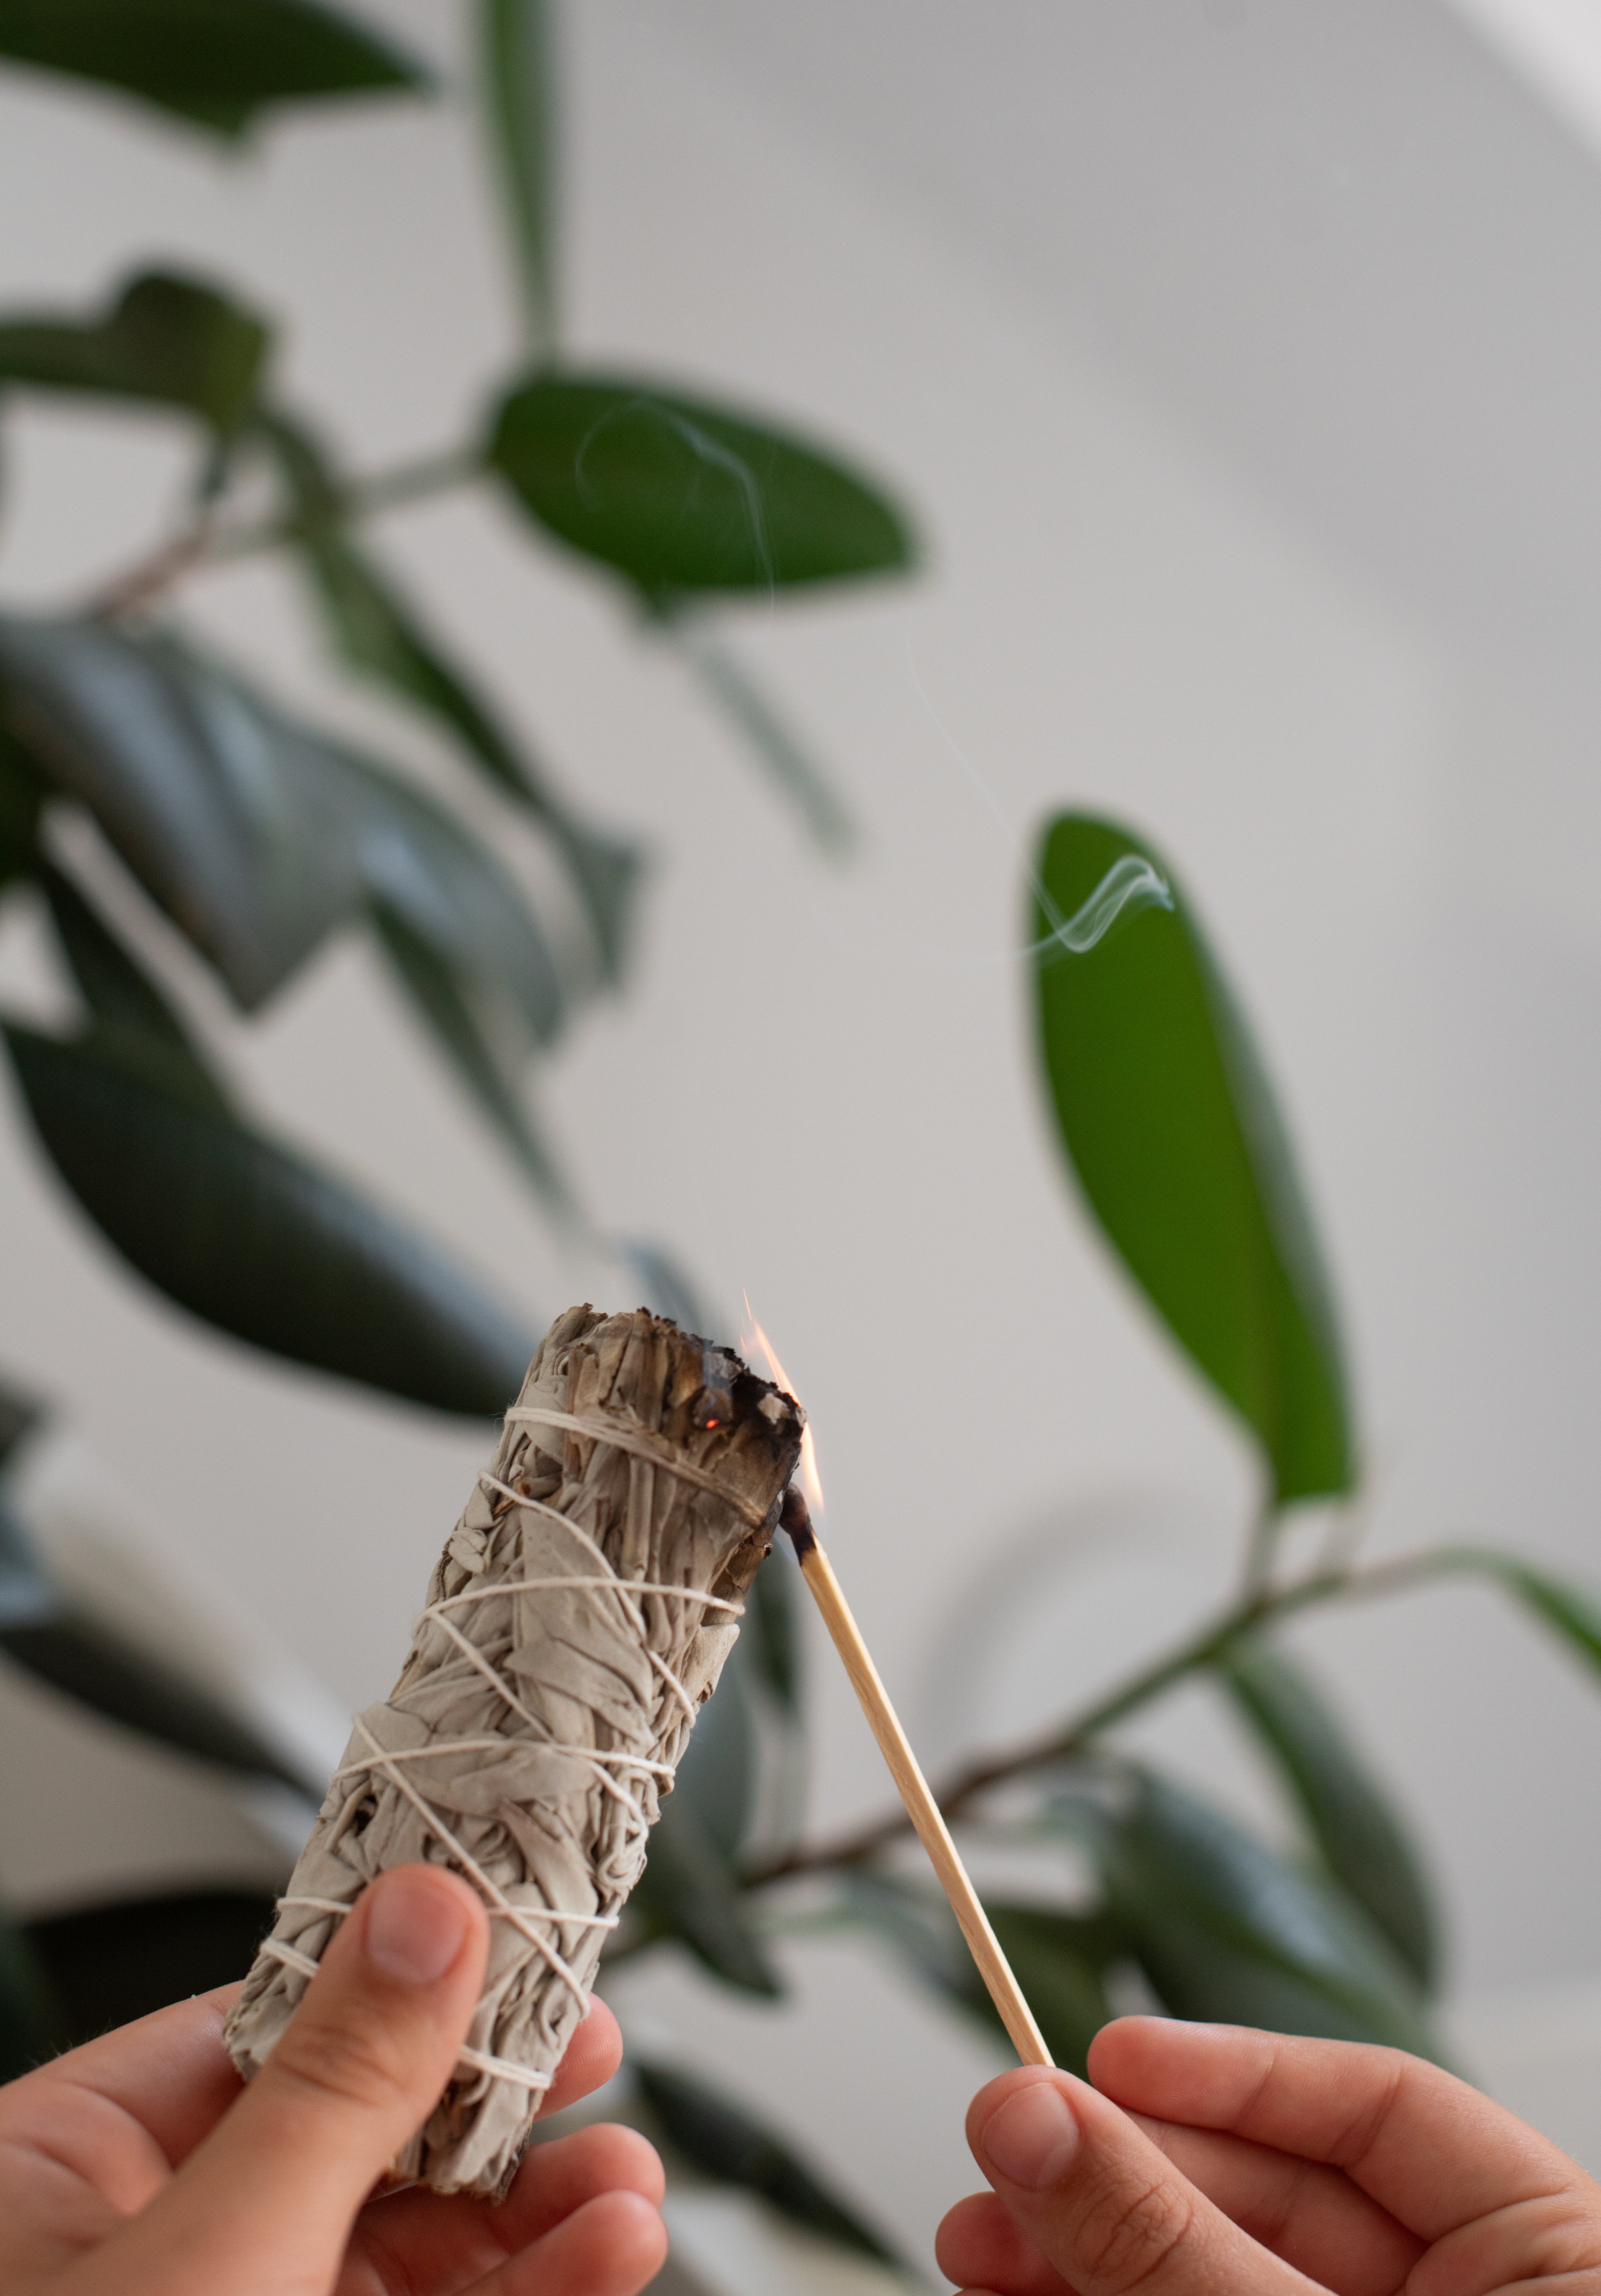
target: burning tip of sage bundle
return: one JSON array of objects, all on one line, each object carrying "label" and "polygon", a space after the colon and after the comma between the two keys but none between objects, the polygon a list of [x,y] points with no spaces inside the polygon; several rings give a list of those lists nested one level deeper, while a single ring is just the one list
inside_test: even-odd
[{"label": "burning tip of sage bundle", "polygon": [[501,1439],[433,1572],[406,1664],[390,1697],[357,1718],[346,1753],[226,2033],[235,2063],[247,2079],[272,2054],[339,1923],[370,1881],[393,1866],[422,1859],[449,1865],[480,1890],[491,1919],[487,1980],[454,2077],[395,2169],[442,2192],[505,2193],[563,2050],[586,2009],[601,1950],[644,1866],[647,1837],[700,1706],[710,1697],[737,1635],[743,1596],[770,1543],[800,1449],[805,1417],[791,1397],[735,1356],[645,1311],[606,1316],[585,1305],[558,1318],[538,1349]]}]

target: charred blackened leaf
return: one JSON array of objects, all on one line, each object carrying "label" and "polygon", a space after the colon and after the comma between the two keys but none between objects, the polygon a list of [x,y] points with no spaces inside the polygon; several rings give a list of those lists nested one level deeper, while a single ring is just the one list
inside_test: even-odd
[{"label": "charred blackened leaf", "polygon": [[575,375],[568,370],[538,374],[512,392],[499,411],[489,452],[520,504],[549,530],[587,554],[617,569],[652,598],[701,592],[755,591],[909,569],[915,554],[904,516],[874,484],[807,443],[727,408],[680,396],[644,379]]},{"label": "charred blackened leaf", "polygon": [[71,1044],[12,1025],[4,1033],[40,1140],[78,1201],[119,1253],[171,1300],[209,1323],[274,1354],[446,1411],[493,1416],[515,1396],[533,1349],[530,1331],[445,1252],[333,1174],[197,1102],[141,1059],[127,1037]]},{"label": "charred blackened leaf", "polygon": [[271,336],[265,322],[207,282],[175,275],[152,272],[130,280],[104,315],[86,320],[45,313],[0,316],[0,388],[18,384],[178,406],[201,416],[221,437],[236,431],[254,404]]},{"label": "charred blackened leaf", "polygon": [[359,20],[310,0],[0,0],[0,57],[131,94],[172,116],[225,135],[240,135],[263,111],[279,104],[393,91],[423,92],[431,81],[417,62]]},{"label": "charred blackened leaf", "polygon": [[653,2059],[630,2059],[642,2095],[656,2117],[662,2136],[695,2168],[717,2181],[756,2193],[796,2225],[850,2250],[897,2267],[903,2261],[880,2234],[826,2188],[817,2173],[778,2135],[744,2107],[702,2079]]}]

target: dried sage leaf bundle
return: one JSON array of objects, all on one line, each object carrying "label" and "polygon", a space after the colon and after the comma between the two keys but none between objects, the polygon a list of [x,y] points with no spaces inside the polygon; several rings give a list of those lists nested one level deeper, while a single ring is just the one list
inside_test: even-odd
[{"label": "dried sage leaf bundle", "polygon": [[390,1697],[357,1717],[345,1757],[226,2033],[235,2063],[248,2079],[271,2054],[344,1911],[389,1866],[425,1858],[453,1866],[482,1890],[492,1918],[487,1981],[455,2077],[395,2169],[443,2191],[501,2195],[513,2176],[546,2087],[583,2011],[603,1941],[644,1867],[647,1836],[699,1707],[713,1691],[798,1455],[803,1418],[790,1397],[751,1374],[738,1358],[645,1311],[606,1317],[584,1306],[561,1316],[540,1346],[502,1438],[433,1573],[409,1657]]}]

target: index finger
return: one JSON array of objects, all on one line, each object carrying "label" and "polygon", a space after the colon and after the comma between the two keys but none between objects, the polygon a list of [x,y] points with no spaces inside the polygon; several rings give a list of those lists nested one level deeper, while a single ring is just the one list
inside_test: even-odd
[{"label": "index finger", "polygon": [[1225,2130],[1298,2157],[1338,2168],[1402,2224],[1431,2243],[1457,2227],[1526,2200],[1591,2185],[1580,2169],[1539,2133],[1451,2074],[1400,2051],[1351,2043],[1287,2037],[1256,2030],[1143,2017],[1121,2020],[1104,2029],[1092,2045],[1088,2065],[1095,2086],[1126,2110],[1198,2128]]},{"label": "index finger", "polygon": [[241,2084],[222,2040],[222,2024],[242,1987],[238,1982],[162,2009],[64,2054],[0,2090],[0,2113],[18,2112],[26,2125],[42,2086],[67,2084],[92,2091],[125,2112],[147,2130],[172,2167],[178,2167],[239,2094]]}]

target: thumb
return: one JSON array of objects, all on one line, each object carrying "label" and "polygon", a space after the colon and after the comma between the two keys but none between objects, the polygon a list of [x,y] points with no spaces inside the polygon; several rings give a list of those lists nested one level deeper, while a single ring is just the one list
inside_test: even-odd
[{"label": "thumb", "polygon": [[429,2115],[454,2067],[482,1983],[489,1931],[481,1901],[467,1883],[440,1867],[421,1864],[396,1869],[370,1886],[344,1921],[268,2062],[160,2195],[107,2248],[117,2251],[119,2291],[160,2290],[162,2296],[226,2296],[248,2287],[251,2296],[321,2296],[333,2287],[356,2214],[389,2162]]},{"label": "thumb", "polygon": [[1063,2072],[1028,2069],[1004,2075],[979,2092],[968,2116],[968,2139],[975,2157],[1017,2226],[1078,2296],[1311,2296],[1318,2285],[1260,2247],[1195,2190],[1126,2114],[1083,2082]]}]

